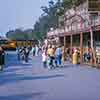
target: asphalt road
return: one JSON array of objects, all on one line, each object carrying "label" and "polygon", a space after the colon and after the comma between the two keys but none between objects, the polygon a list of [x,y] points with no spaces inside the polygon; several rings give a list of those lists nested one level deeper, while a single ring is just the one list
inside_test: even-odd
[{"label": "asphalt road", "polygon": [[6,54],[6,64],[3,72],[0,73],[0,100],[100,100],[100,70],[86,66],[73,65],[69,63],[66,64],[64,68],[60,68],[52,69],[43,68],[40,55],[39,57],[34,57],[30,56],[29,61],[29,63],[25,63],[17,60],[17,56],[15,52],[8,52],[8,54]]}]

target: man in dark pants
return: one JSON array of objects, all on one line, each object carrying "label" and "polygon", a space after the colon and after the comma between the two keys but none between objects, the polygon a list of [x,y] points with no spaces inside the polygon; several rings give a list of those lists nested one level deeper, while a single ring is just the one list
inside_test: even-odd
[{"label": "man in dark pants", "polygon": [[5,56],[3,48],[1,46],[0,48],[0,71],[4,70],[3,69],[4,61],[4,54]]},{"label": "man in dark pants", "polygon": [[28,48],[26,46],[25,48],[25,62],[28,62],[29,51],[30,52]]},{"label": "man in dark pants", "polygon": [[19,46],[17,49],[18,60],[20,61],[21,57],[20,59],[21,49]]}]

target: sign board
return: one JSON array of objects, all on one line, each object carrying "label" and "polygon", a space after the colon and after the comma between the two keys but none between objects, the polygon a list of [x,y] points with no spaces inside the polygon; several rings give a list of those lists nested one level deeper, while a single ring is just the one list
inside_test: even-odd
[{"label": "sign board", "polygon": [[32,46],[33,45],[33,41],[17,41],[17,46],[21,47],[22,46]]},{"label": "sign board", "polygon": [[88,11],[93,12],[99,12],[100,10],[100,0],[88,0]]}]

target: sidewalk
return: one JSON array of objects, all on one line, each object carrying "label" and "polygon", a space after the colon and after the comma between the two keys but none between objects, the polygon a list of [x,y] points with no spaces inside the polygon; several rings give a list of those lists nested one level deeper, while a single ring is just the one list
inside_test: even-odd
[{"label": "sidewalk", "polygon": [[[0,75],[0,100],[100,100],[100,71],[94,68],[93,68],[86,66],[75,65],[75,66],[69,63],[67,63],[65,67],[61,68],[51,69],[47,69],[43,68],[41,60],[41,57],[35,57],[31,59],[30,60],[31,63],[25,64],[23,64],[9,63],[9,66],[4,69],[4,72],[1,72]],[[12,58],[15,59],[17,57],[11,54],[11,56],[13,58],[7,57],[11,60]],[[11,63],[13,61],[12,59]]]}]

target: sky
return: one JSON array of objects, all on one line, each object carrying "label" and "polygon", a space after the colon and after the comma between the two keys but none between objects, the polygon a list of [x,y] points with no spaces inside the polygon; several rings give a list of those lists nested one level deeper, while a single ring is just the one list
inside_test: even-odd
[{"label": "sky", "polygon": [[12,30],[18,28],[22,28],[26,29],[29,28],[33,28],[33,26],[36,21],[37,19],[38,21],[39,16],[43,13],[41,9],[41,6],[44,6],[48,4],[48,0],[0,0],[0,35],[3,35],[10,30]]}]

